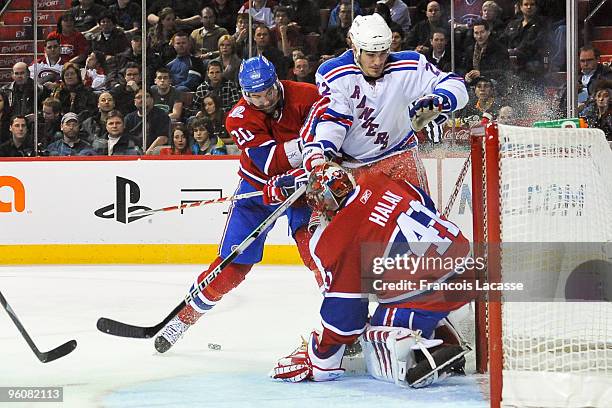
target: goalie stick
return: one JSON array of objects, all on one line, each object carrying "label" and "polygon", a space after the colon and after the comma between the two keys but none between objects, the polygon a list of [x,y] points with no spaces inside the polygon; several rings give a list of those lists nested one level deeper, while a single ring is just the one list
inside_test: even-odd
[{"label": "goalie stick", "polygon": [[38,359],[43,363],[51,362],[72,352],[76,348],[77,344],[76,340],[71,340],[47,352],[41,352],[37,347],[5,298],[0,291],[0,302],[19,331]]},{"label": "goalie stick", "polygon": [[154,214],[159,212],[163,212],[186,209],[211,204],[222,203],[232,201],[236,201],[242,199],[264,195],[262,191],[253,191],[255,192],[246,193],[238,195],[223,197],[215,199],[203,200],[187,203],[183,204],[179,206],[170,206],[157,209],[147,210],[132,213],[130,216],[146,216]]},{"label": "goalie stick", "polygon": [[157,334],[167,323],[175,317],[186,304],[196,295],[197,291],[201,291],[213,281],[221,272],[226,267],[261,235],[261,233],[271,226],[291,205],[297,201],[306,190],[306,185],[304,184],[297,189],[289,198],[281,204],[257,227],[243,240],[241,244],[234,249],[195,289],[179,304],[159,323],[153,326],[136,326],[102,317],[97,321],[97,329],[104,333],[121,337],[138,338],[151,338]]}]

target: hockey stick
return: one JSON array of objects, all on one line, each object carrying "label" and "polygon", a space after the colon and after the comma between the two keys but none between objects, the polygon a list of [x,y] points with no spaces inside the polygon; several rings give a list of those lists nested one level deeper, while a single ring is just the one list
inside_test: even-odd
[{"label": "hockey stick", "polygon": [[26,330],[17,317],[15,313],[0,291],[0,302],[8,314],[11,319],[17,327],[19,331],[36,356],[42,363],[46,363],[62,357],[70,353],[76,348],[77,344],[76,340],[71,340],[47,352],[40,352],[29,335]]},{"label": "hockey stick", "polygon": [[459,191],[461,187],[466,174],[467,174],[468,168],[471,162],[471,156],[469,155],[465,161],[459,176],[455,184],[455,187],[453,192],[449,198],[448,202],[442,214],[446,217],[449,215],[452,208],[455,200],[458,195]]},{"label": "hockey stick", "polygon": [[197,207],[210,204],[222,203],[232,201],[236,201],[242,199],[264,195],[262,191],[255,191],[253,192],[247,193],[233,196],[223,197],[216,199],[202,200],[183,204],[179,206],[171,206],[157,209],[141,211],[130,214],[130,216],[146,216],[160,212],[172,211],[177,210],[181,210],[189,208]]},{"label": "hockey stick", "polygon": [[306,185],[302,185],[285,201],[281,204],[232,251],[196,288],[179,304],[159,323],[153,326],[148,327],[131,325],[106,318],[100,318],[97,323],[97,328],[104,333],[121,337],[138,338],[151,338],[157,334],[167,323],[175,317],[186,304],[195,296],[197,292],[202,290],[206,287],[238,256],[247,248],[289,208],[294,203],[299,199],[306,189]]}]

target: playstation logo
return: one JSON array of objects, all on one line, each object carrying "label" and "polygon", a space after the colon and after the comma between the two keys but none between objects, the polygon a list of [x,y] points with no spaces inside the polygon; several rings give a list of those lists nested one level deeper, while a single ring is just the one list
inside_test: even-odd
[{"label": "playstation logo", "polygon": [[118,222],[126,224],[147,216],[130,216],[131,212],[150,210],[150,208],[145,206],[131,205],[132,204],[136,204],[140,199],[140,187],[133,181],[122,177],[116,176],[116,202],[98,209],[93,213],[98,217],[108,219],[114,218]]}]

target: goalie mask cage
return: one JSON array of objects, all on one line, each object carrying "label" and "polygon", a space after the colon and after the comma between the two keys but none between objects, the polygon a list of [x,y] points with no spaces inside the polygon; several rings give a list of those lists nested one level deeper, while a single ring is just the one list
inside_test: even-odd
[{"label": "goalie mask cage", "polygon": [[[490,123],[481,134],[472,134],[472,178],[475,245],[475,256],[485,256],[487,266],[480,278],[490,282],[524,281],[526,290],[520,301],[509,301],[514,295],[506,291],[496,297],[490,292],[486,301],[478,302],[476,311],[477,367],[480,372],[489,370],[491,407],[612,407],[612,302],[566,301],[565,294],[571,285],[566,282],[577,266],[589,260],[610,261],[612,234],[612,152],[601,130],[595,129],[557,129],[512,127]],[[609,272],[601,277],[598,288],[607,291],[607,299],[611,299],[612,278]]]}]

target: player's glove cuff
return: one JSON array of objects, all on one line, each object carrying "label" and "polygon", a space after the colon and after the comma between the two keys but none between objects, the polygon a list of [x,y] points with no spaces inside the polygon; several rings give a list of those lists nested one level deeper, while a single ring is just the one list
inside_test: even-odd
[{"label": "player's glove cuff", "polygon": [[309,173],[318,165],[325,163],[326,162],[324,149],[322,144],[318,142],[305,143],[303,147],[302,154],[304,169]]}]

